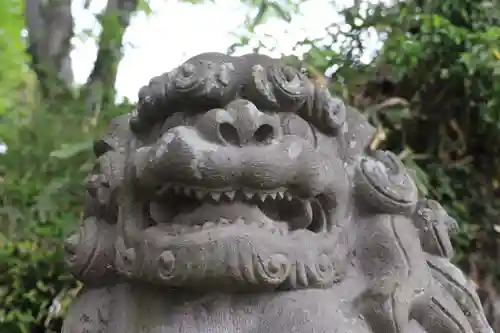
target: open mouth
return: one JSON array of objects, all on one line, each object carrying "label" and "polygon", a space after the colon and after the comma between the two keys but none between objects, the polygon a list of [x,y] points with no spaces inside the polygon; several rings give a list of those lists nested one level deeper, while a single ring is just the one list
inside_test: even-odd
[{"label": "open mouth", "polygon": [[257,228],[279,236],[285,236],[297,230],[306,230],[316,233],[327,231],[327,220],[322,204],[321,196],[305,199],[294,195],[286,188],[267,190],[243,189],[209,189],[198,187],[169,183],[162,186],[157,192],[154,200],[150,201],[147,210],[151,224],[172,236],[184,235],[210,228],[222,228],[238,224],[244,228]]}]

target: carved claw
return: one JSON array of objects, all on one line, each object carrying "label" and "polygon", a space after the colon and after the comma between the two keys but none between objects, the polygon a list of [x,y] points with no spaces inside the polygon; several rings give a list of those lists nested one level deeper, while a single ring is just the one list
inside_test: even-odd
[{"label": "carved claw", "polygon": [[460,270],[448,260],[439,256],[427,255],[427,262],[434,278],[455,301],[460,311],[464,314],[470,325],[475,333],[493,333],[491,328],[488,323],[483,310],[480,300],[471,283]]},{"label": "carved claw", "polygon": [[456,221],[450,217],[439,203],[433,200],[429,200],[425,199],[420,201],[417,206],[416,213],[413,219],[413,223],[418,230],[421,243],[424,251],[428,253],[446,258],[452,258],[454,254],[453,247],[449,235],[449,230],[456,225]]},{"label": "carved claw", "polygon": [[354,303],[369,325],[374,333],[380,332],[389,333],[403,333],[409,321],[410,307],[411,304],[406,297],[409,295],[405,295],[395,288],[392,292],[388,294],[373,292],[381,288],[374,288],[369,288],[356,299]]},{"label": "carved claw", "polygon": [[471,284],[464,275],[450,260],[453,256],[453,249],[449,235],[449,231],[456,228],[457,222],[450,217],[439,203],[433,200],[424,199],[418,203],[413,222],[418,231],[422,247],[426,253],[426,261],[434,281],[434,290],[440,290],[427,293],[432,296],[425,305],[420,305],[417,313],[424,325],[430,326],[432,316],[446,317],[448,322],[442,327],[430,327],[429,330],[436,330],[446,332],[467,332],[471,329],[478,333],[491,333],[491,329],[486,319],[478,296]]},{"label": "carved claw", "polygon": [[412,310],[412,317],[420,323],[425,328],[427,332],[446,333],[476,333],[477,331],[473,330],[466,317],[456,302],[443,287],[443,286],[438,283],[434,283],[428,292],[428,296],[420,302],[416,303]]}]

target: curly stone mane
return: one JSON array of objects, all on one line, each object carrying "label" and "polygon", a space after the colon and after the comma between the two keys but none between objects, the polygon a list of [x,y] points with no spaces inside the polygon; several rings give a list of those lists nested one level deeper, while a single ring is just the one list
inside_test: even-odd
[{"label": "curly stone mane", "polygon": [[[140,92],[136,111],[113,120],[106,135],[95,143],[96,166],[88,180],[84,216],[80,230],[66,241],[67,261],[74,275],[86,283],[87,290],[76,302],[66,322],[64,332],[131,332],[207,332],[218,325],[231,328],[215,330],[222,332],[261,332],[268,333],[337,331],[387,333],[492,333],[476,293],[461,271],[450,262],[453,254],[449,233],[456,223],[437,202],[419,197],[414,181],[401,161],[392,153],[367,149],[375,130],[360,113],[329,93],[328,88],[310,80],[298,70],[275,59],[256,54],[233,57],[217,53],[205,53],[190,59],[172,71],[152,79]],[[196,317],[199,311],[215,311],[214,317]],[[91,320],[83,324],[79,319],[83,312]],[[119,316],[120,311],[130,313],[127,318]],[[188,322],[197,329],[185,329]]]},{"label": "curly stone mane", "polygon": [[205,54],[192,58],[177,69],[152,79],[149,84],[139,90],[139,103],[137,115],[131,120],[131,127],[134,132],[139,133],[150,130],[152,125],[165,119],[170,114],[184,107],[193,107],[204,111],[208,108],[223,107],[233,100],[239,98],[255,101],[256,106],[260,109],[278,111],[295,112],[322,130],[329,133],[336,133],[345,120],[346,115],[345,106],[339,99],[331,96],[325,86],[313,84],[304,74],[289,66],[285,66],[280,62],[261,55],[246,55],[237,59],[233,57],[215,54]]}]

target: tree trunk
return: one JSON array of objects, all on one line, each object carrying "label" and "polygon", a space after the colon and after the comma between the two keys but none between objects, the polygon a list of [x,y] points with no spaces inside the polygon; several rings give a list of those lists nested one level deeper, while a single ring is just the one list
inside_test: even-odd
[{"label": "tree trunk", "polygon": [[[73,20],[71,10],[71,0],[26,0],[25,6],[29,45],[28,49],[32,62],[32,67],[37,76],[43,97],[49,102],[58,101],[71,95],[71,90],[74,83],[74,78],[70,56],[73,33]],[[135,12],[138,6],[138,0],[108,0],[104,13],[98,17],[102,26],[102,32],[99,39],[99,47],[97,57],[92,71],[81,91],[81,96],[84,101],[88,116],[92,117],[97,116],[101,109],[114,102],[114,87],[119,63],[122,58],[122,44],[124,33],[130,22],[131,15]]]},{"label": "tree trunk", "polygon": [[38,78],[43,96],[47,99],[56,99],[60,96],[68,93],[74,81],[74,77],[71,65],[70,55],[71,47],[71,39],[73,35],[73,20],[71,12],[71,0],[25,0],[25,8],[26,24],[28,32],[28,38],[29,44],[28,49],[32,62],[32,67]]}]

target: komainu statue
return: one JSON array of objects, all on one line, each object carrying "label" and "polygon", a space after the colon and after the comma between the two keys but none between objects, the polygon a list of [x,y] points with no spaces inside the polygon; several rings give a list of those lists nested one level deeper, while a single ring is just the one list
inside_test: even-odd
[{"label": "komainu statue", "polygon": [[412,177],[395,155],[386,151],[370,151],[369,146],[375,131],[360,113],[329,93],[328,89],[308,79],[303,73],[275,59],[255,54],[236,57],[207,52],[192,58],[173,71],[154,78],[140,90],[137,110],[115,119],[104,137],[95,143],[96,166],[88,180],[84,218],[80,230],[66,241],[67,261],[74,275],[86,285],[69,310],[62,333],[442,333],[492,333],[472,284],[450,260],[453,251],[448,235],[456,223],[436,201],[420,197]]}]

